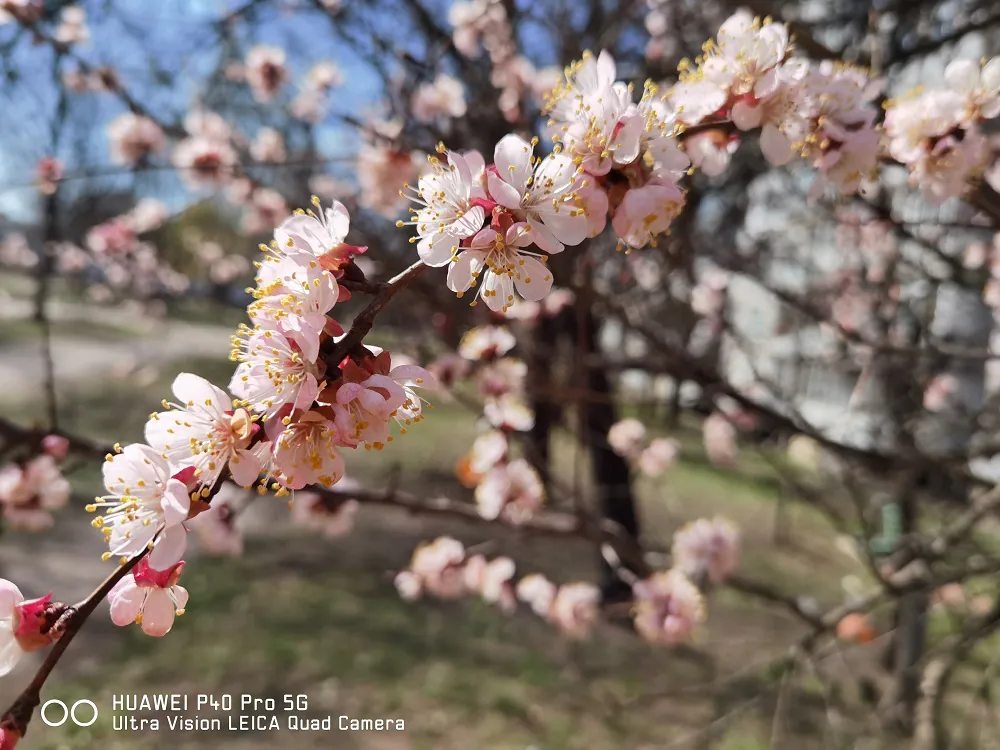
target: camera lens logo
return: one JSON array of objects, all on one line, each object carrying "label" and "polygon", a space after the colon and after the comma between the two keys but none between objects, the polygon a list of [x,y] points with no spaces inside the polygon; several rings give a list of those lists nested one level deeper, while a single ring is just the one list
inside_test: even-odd
[{"label": "camera lens logo", "polygon": [[[99,712],[94,702],[86,699],[77,700],[70,708],[63,700],[51,699],[42,704],[40,715],[44,724],[51,727],[61,726],[70,718],[77,727],[88,727],[96,722]],[[83,721],[77,713],[81,706],[89,707],[92,714],[88,721]],[[86,709],[80,713],[84,718],[88,717]]]}]

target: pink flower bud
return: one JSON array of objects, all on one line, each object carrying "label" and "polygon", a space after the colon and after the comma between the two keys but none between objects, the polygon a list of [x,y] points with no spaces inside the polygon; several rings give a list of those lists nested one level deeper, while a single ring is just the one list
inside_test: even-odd
[{"label": "pink flower bud", "polygon": [[68,439],[60,435],[52,434],[46,436],[42,441],[42,450],[47,454],[57,459],[62,459],[66,457],[69,451],[70,443]]},{"label": "pink flower bud", "polygon": [[21,738],[21,734],[15,729],[7,727],[0,727],[0,750],[13,750]]},{"label": "pink flower bud", "polygon": [[15,640],[22,651],[29,652],[44,648],[57,640],[61,634],[61,630],[56,630],[53,626],[65,610],[65,605],[51,602],[52,596],[51,592],[43,597],[24,601],[16,605],[12,622]]}]

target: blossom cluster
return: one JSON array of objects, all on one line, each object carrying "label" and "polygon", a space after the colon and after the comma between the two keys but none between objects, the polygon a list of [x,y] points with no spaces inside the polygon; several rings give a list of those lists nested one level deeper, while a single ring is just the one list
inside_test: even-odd
[{"label": "blossom cluster", "polygon": [[458,349],[463,375],[474,366],[476,391],[482,399],[485,430],[474,440],[469,453],[460,460],[456,468],[456,474],[463,485],[475,489],[475,498],[480,515],[488,520],[501,519],[509,524],[525,523],[540,509],[545,500],[545,486],[536,469],[524,458],[512,457],[512,437],[514,433],[530,430],[534,423],[534,413],[524,400],[527,366],[523,360],[507,355],[517,341],[507,327],[500,325],[474,327],[464,335]]},{"label": "blossom cluster", "polygon": [[[952,61],[945,70],[946,88],[917,90],[886,104],[885,128],[890,156],[908,168],[911,183],[919,187],[927,198],[938,203],[965,194],[970,181],[982,175],[995,158],[983,129],[983,123],[1000,115],[1000,58],[994,58],[983,64],[966,60]],[[1000,186],[1000,171],[994,166],[986,177]]]},{"label": "blossom cluster", "polygon": [[617,422],[609,429],[607,437],[608,443],[617,454],[627,459],[639,471],[648,476],[655,477],[661,475],[677,460],[680,450],[679,442],[671,438],[655,438],[646,443],[646,429],[642,422],[633,418],[627,418]]},{"label": "blossom cluster", "polygon": [[584,181],[580,168],[567,156],[554,153],[540,159],[533,154],[536,143],[510,133],[495,146],[493,163],[487,165],[479,152],[448,152],[443,160],[430,156],[431,170],[420,177],[416,188],[405,194],[420,208],[411,208],[412,219],[408,222],[416,228],[418,253],[422,261],[432,267],[448,266],[447,285],[460,296],[474,288],[473,305],[481,298],[492,311],[505,312],[515,303],[515,292],[526,300],[536,302],[548,295],[554,280],[546,265],[547,255],[562,252],[566,245],[577,245],[588,236],[589,224]]},{"label": "blossom cluster", "polygon": [[533,611],[572,637],[585,637],[597,619],[601,594],[594,584],[579,582],[558,586],[539,574],[530,574],[515,582],[516,565],[510,558],[502,556],[489,560],[483,555],[471,553],[462,543],[452,537],[440,537],[430,542],[421,544],[415,549],[408,568],[396,574],[395,584],[400,596],[411,602],[426,594],[442,599],[456,599],[468,595],[477,595],[509,614],[516,610],[518,600],[527,603]]},{"label": "blossom cluster", "polygon": [[44,438],[41,445],[42,452],[22,463],[12,463],[0,468],[0,507],[4,523],[13,528],[35,531],[40,531],[51,527],[54,521],[51,512],[65,506],[71,494],[71,486],[59,469],[58,462],[66,456],[69,448],[67,439],[57,435],[49,435]]},{"label": "blossom cluster", "polygon": [[[505,4],[502,0],[460,0],[452,5],[449,11],[449,20],[453,28],[452,39],[457,50],[466,57],[473,58],[479,53],[480,46],[486,51],[490,64],[490,81],[499,92],[498,106],[505,119],[512,123],[518,122],[524,113],[525,100],[540,100],[551,87],[558,76],[558,68],[537,69],[529,60],[519,53]],[[453,94],[448,97],[454,102],[458,98]]]},{"label": "blossom cluster", "polygon": [[[432,376],[420,366],[394,363],[389,353],[360,345],[332,358],[342,330],[330,313],[336,304],[351,295],[338,283],[350,258],[366,249],[344,243],[351,219],[340,203],[321,211],[315,198],[316,210],[300,211],[280,224],[260,263],[248,311],[252,326],[244,324],[233,338],[232,359],[238,363],[227,392],[196,375],[182,372],[173,382],[174,402],[163,400],[164,411],[153,413],[145,427],[146,443],[117,447],[104,464],[105,495],[97,498],[87,509],[97,513],[92,525],[101,529],[109,548],[104,557],[119,556],[126,559],[149,550],[142,568],[136,567],[132,583],[112,597],[114,611],[141,619],[144,608],[153,607],[158,614],[150,628],[158,634],[171,624],[162,613],[168,600],[182,610],[186,594],[175,585],[187,544],[188,522],[211,509],[211,500],[225,480],[281,495],[315,484],[331,487],[344,477],[343,449],[381,449],[391,440],[390,423],[407,425],[422,419],[422,400],[413,389],[432,384]],[[236,545],[225,516],[217,510],[215,519],[198,524],[225,545]]]}]

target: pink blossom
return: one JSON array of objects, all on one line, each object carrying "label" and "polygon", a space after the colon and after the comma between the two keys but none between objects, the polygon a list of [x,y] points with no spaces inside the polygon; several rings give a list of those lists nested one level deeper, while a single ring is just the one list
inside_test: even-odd
[{"label": "pink blossom", "polygon": [[928,92],[890,103],[886,111],[885,130],[888,137],[890,155],[910,169],[911,183],[920,187],[928,198],[940,203],[952,197],[960,197],[967,189],[969,179],[983,171],[989,156],[986,140],[975,125],[966,119],[962,92],[952,90]]},{"label": "pink blossom", "polygon": [[492,430],[478,436],[473,442],[470,453],[469,469],[476,474],[484,475],[506,458],[509,447],[506,435],[502,431]]},{"label": "pink blossom", "polygon": [[318,393],[318,369],[315,363],[305,359],[297,345],[278,331],[248,328],[244,326],[234,338],[234,348],[230,358],[240,362],[229,385],[230,392],[238,398],[248,401],[251,408],[267,417],[275,414],[288,404],[296,409],[306,409],[312,404]]},{"label": "pink blossom", "polygon": [[465,593],[465,574],[463,565],[466,555],[464,547],[460,542],[450,537],[440,537],[432,542],[420,544],[414,552],[408,569],[397,575],[395,583],[402,597],[411,600],[417,598],[425,591],[436,597],[448,599],[459,597]]},{"label": "pink blossom", "polygon": [[530,430],[534,423],[534,412],[523,400],[519,394],[507,393],[499,397],[487,400],[484,405],[483,412],[488,422],[495,427],[502,430],[523,432]]},{"label": "pink blossom", "polygon": [[490,362],[482,367],[477,374],[476,383],[478,393],[486,399],[494,399],[509,394],[519,395],[524,393],[524,386],[527,373],[527,366],[522,360],[511,357],[503,357]]},{"label": "pink blossom", "polygon": [[541,507],[545,499],[544,485],[534,468],[525,459],[518,459],[509,463],[496,465],[487,471],[474,492],[480,515],[485,519],[492,520],[500,518],[509,523],[516,524],[527,522]]},{"label": "pink blossom", "polygon": [[631,417],[617,422],[609,429],[607,436],[608,442],[616,454],[631,458],[637,457],[642,450],[645,442],[646,427],[638,420]]},{"label": "pink blossom", "polygon": [[656,438],[639,455],[636,460],[636,467],[645,475],[655,477],[661,475],[676,462],[680,449],[680,445],[676,440],[667,438]]},{"label": "pink blossom", "polygon": [[256,100],[265,103],[271,101],[288,79],[288,72],[286,64],[286,56],[284,50],[273,46],[259,45],[249,50],[245,62],[245,72],[246,78]]},{"label": "pink blossom", "polygon": [[698,580],[703,576],[716,583],[725,579],[736,569],[739,557],[739,530],[730,522],[722,517],[713,519],[699,519],[684,526],[674,534],[672,550],[673,564],[693,580]]},{"label": "pink blossom", "polygon": [[[492,237],[484,230],[472,240],[472,245],[503,240],[506,245],[521,248],[533,242],[546,253],[560,253],[566,245],[577,245],[586,238],[589,225],[578,191],[582,186],[581,171],[569,156],[553,153],[536,162],[532,159],[534,144],[512,134],[501,139],[495,147],[493,168],[486,169],[490,197],[511,212],[517,223],[506,230],[506,237]],[[527,299],[540,299],[544,294],[534,298],[518,285],[518,291]],[[516,226],[517,233],[510,235]]]},{"label": "pink blossom", "polygon": [[447,278],[448,287],[461,297],[469,288],[476,288],[475,301],[482,298],[490,309],[496,312],[505,312],[513,302],[515,291],[528,301],[538,301],[546,295],[552,286],[552,275],[539,254],[526,249],[537,239],[527,223],[513,224],[502,234],[491,227],[484,228],[471,239],[467,248],[462,250],[452,261]]},{"label": "pink blossom", "polygon": [[192,503],[185,480],[193,474],[193,469],[186,470],[184,474],[174,475],[167,461],[150,446],[130,443],[118,454],[109,456],[103,467],[104,483],[109,494],[98,498],[86,508],[92,512],[102,508],[104,514],[95,518],[92,525],[103,530],[110,550],[104,556],[131,556],[152,546],[148,559],[151,565],[166,568],[176,564],[183,555],[186,545],[186,532],[183,523],[187,518]]},{"label": "pink blossom", "polygon": [[152,568],[147,558],[142,558],[130,574],[121,579],[108,594],[112,623],[123,627],[138,622],[146,635],[162,638],[171,630],[176,615],[183,615],[189,596],[187,590],[178,583],[185,562],[179,562],[162,570]]},{"label": "pink blossom", "polygon": [[259,460],[249,448],[249,443],[259,428],[256,417],[243,407],[236,405],[227,393],[199,376],[188,373],[180,373],[173,382],[172,389],[177,403],[162,402],[167,411],[152,414],[145,427],[145,436],[148,444],[160,452],[161,456],[177,468],[193,467],[198,481],[203,486],[212,488],[227,469],[235,482],[245,487],[255,483],[261,468]]},{"label": "pink blossom", "polygon": [[280,131],[269,127],[263,127],[258,132],[256,137],[250,147],[250,154],[257,161],[263,163],[283,163],[286,158],[286,149],[284,139]]},{"label": "pink blossom", "polygon": [[53,627],[66,609],[65,605],[51,602],[52,593],[36,599],[25,600],[18,587],[8,580],[0,579],[0,676],[5,675],[12,671],[24,653],[42,649],[57,641],[62,634],[62,629]]},{"label": "pink blossom", "polygon": [[673,88],[671,99],[683,122],[695,125],[718,111],[731,101],[753,103],[772,94],[777,84],[775,69],[785,57],[788,46],[788,33],[784,24],[762,23],[745,10],[739,10],[723,23],[719,30],[716,42],[710,42],[705,46],[706,55],[696,70],[682,70],[681,82]]},{"label": "pink blossom", "polygon": [[627,245],[634,248],[640,248],[655,242],[657,236],[667,232],[673,220],[680,212],[684,204],[684,193],[673,184],[663,184],[649,183],[642,187],[629,189],[615,212],[612,221],[616,235]]},{"label": "pink blossom", "polygon": [[43,195],[51,195],[55,193],[58,187],[58,182],[63,178],[63,168],[61,162],[56,158],[51,156],[47,156],[40,159],[36,165],[35,182],[37,188]]},{"label": "pink blossom", "polygon": [[52,455],[42,454],[31,459],[23,467],[12,465],[0,469],[0,503],[3,509],[3,518],[11,527],[31,531],[41,531],[51,527],[54,522],[51,512],[66,505],[71,493],[71,486],[61,473]]},{"label": "pink blossom", "polygon": [[723,174],[728,168],[732,155],[738,150],[740,143],[739,137],[735,135],[730,136],[721,130],[707,130],[693,135],[685,139],[684,148],[691,161],[692,165],[711,177]]},{"label": "pink blossom", "polygon": [[208,555],[219,557],[235,557],[243,555],[244,545],[243,534],[236,524],[237,514],[233,502],[221,492],[212,501],[207,510],[200,513],[188,522],[189,528],[197,535],[200,548]]},{"label": "pink blossom", "polygon": [[56,434],[49,434],[44,437],[41,444],[42,451],[57,460],[63,459],[68,455],[70,448],[70,442],[66,437]]},{"label": "pink blossom", "polygon": [[[337,538],[349,534],[353,529],[356,515],[360,505],[356,499],[333,498],[310,492],[297,492],[292,503],[292,518],[296,523],[318,531],[328,538]],[[343,476],[336,486],[337,491],[345,492],[360,489],[359,483],[349,477]]]},{"label": "pink blossom", "polygon": [[458,353],[466,359],[471,361],[490,360],[496,357],[501,357],[514,347],[516,340],[507,328],[503,326],[480,326],[471,329],[463,335],[458,348]]},{"label": "pink blossom", "polygon": [[551,615],[552,606],[556,596],[557,586],[540,574],[530,574],[520,579],[516,587],[516,595],[519,600],[527,603],[538,616],[548,619]]},{"label": "pink blossom", "polygon": [[960,93],[965,99],[965,116],[968,120],[983,119],[990,119],[1000,116],[1000,58],[996,57],[981,65],[976,62],[965,60],[954,60],[945,68],[945,80],[950,90]]},{"label": "pink blossom", "polygon": [[319,484],[330,488],[341,479],[345,470],[344,461],[336,447],[342,442],[340,432],[334,423],[317,411],[306,411],[285,425],[284,429],[273,440],[273,465],[276,470],[275,478],[278,483],[289,489],[298,490],[310,484]]},{"label": "pink blossom", "polygon": [[597,618],[600,601],[600,590],[593,584],[582,582],[560,585],[553,601],[549,614],[550,621],[564,633],[573,638],[584,638],[589,634]]},{"label": "pink blossom", "polygon": [[53,37],[59,42],[66,45],[86,43],[90,37],[90,33],[86,23],[86,12],[83,8],[73,5],[63,6],[60,15],[60,23],[53,32]]},{"label": "pink blossom", "polygon": [[116,255],[126,253],[136,248],[138,239],[131,223],[124,217],[118,217],[109,220],[90,229],[86,238],[86,244],[91,251],[99,254]]},{"label": "pink blossom", "polygon": [[499,557],[489,562],[481,555],[474,555],[466,559],[463,573],[464,583],[467,590],[478,594],[488,603],[497,605],[508,615],[516,609],[516,598],[514,588],[511,582],[515,572],[515,563],[508,557]]},{"label": "pink blossom", "polygon": [[435,385],[429,372],[416,365],[402,364],[393,367],[389,352],[379,352],[377,356],[364,358],[358,362],[349,359],[341,368],[341,377],[321,394],[320,400],[332,407],[341,443],[350,446],[363,444],[368,448],[383,449],[389,440],[389,427],[392,419],[407,425],[421,419],[421,400],[414,391],[414,387]]},{"label": "pink blossom", "polygon": [[360,198],[362,205],[388,218],[396,217],[402,200],[400,190],[403,186],[416,180],[421,171],[422,163],[426,163],[424,155],[419,152],[398,147],[393,143],[401,130],[401,122],[371,122],[371,137],[359,147],[357,158],[357,176],[360,187]]},{"label": "pink blossom", "polygon": [[[443,163],[435,157],[430,160],[432,170],[419,178],[417,191],[409,197],[422,208],[411,210],[413,217],[409,223],[415,226],[420,239],[417,243],[418,255],[428,265],[436,267],[445,265],[452,261],[458,252],[461,241],[473,236],[482,229],[486,215],[482,190],[475,185],[476,165],[482,163],[482,156],[475,152],[464,154],[447,152],[447,162]],[[401,227],[406,223],[399,221],[396,226]]]},{"label": "pink blossom", "polygon": [[934,377],[925,390],[923,400],[924,408],[930,412],[940,412],[953,405],[959,386],[958,381],[954,375],[942,374]]},{"label": "pink blossom", "polygon": [[696,586],[678,568],[653,574],[650,578],[636,582],[633,586],[635,601],[633,616],[636,629],[641,636],[650,642],[670,645],[689,640],[695,627],[705,621],[705,611],[702,597]]},{"label": "pink blossom", "polygon": [[107,129],[111,160],[116,163],[129,166],[138,164],[152,154],[161,150],[165,143],[164,133],[156,122],[145,116],[128,112],[120,115],[108,124]]},{"label": "pink blossom", "polygon": [[442,119],[462,118],[466,112],[466,105],[463,89],[461,82],[457,79],[445,74],[438,74],[433,81],[421,84],[414,93],[411,100],[411,110],[415,118],[421,123],[430,123]]},{"label": "pink blossom", "polygon": [[736,459],[736,429],[722,413],[716,412],[703,421],[703,437],[705,450],[710,460],[716,465],[730,467],[735,465]]},{"label": "pink blossom", "polygon": [[470,368],[468,360],[457,353],[449,352],[439,357],[428,365],[427,369],[437,381],[446,387],[451,387],[469,374]]}]

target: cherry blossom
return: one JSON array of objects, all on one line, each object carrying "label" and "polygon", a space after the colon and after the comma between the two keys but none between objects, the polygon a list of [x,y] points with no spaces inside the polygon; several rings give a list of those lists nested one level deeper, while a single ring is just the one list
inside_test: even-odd
[{"label": "cherry blossom", "polygon": [[[336,538],[349,534],[353,529],[356,515],[360,505],[354,498],[333,500],[317,493],[305,491],[296,493],[292,505],[292,516],[295,523],[320,531],[326,538]],[[337,484],[337,489],[342,492],[360,489],[360,483],[345,475]]]},{"label": "cherry blossom", "polygon": [[918,185],[928,198],[940,203],[950,198],[962,196],[968,188],[968,179],[984,170],[989,154],[986,141],[974,123],[965,118],[966,108],[962,92],[954,90],[932,91],[888,103],[884,122],[890,155],[910,169],[911,184]]},{"label": "cherry blossom", "polygon": [[120,627],[138,623],[145,634],[156,637],[165,636],[172,628],[175,616],[183,614],[189,598],[188,591],[178,584],[185,563],[180,561],[162,570],[153,569],[147,558],[143,558],[133,569],[131,573],[120,580],[108,594],[112,622]]},{"label": "cherry blossom", "polygon": [[721,582],[731,574],[737,567],[739,555],[739,530],[730,522],[722,517],[713,519],[699,519],[684,526],[674,534],[672,550],[673,564],[693,580],[700,580],[703,575],[715,583]]},{"label": "cherry blossom", "polygon": [[397,574],[395,584],[402,597],[411,600],[417,598],[424,592],[440,598],[456,598],[464,594],[466,590],[463,564],[466,556],[464,546],[458,541],[450,537],[439,537],[432,542],[420,544],[415,550],[408,569]]},{"label": "cherry blossom", "polygon": [[459,344],[458,353],[464,358],[471,361],[490,360],[496,357],[501,357],[512,349],[516,343],[516,339],[507,327],[501,326],[479,326],[468,330],[463,336]]},{"label": "cherry blossom", "polygon": [[527,223],[514,223],[502,234],[491,227],[484,228],[471,239],[467,248],[462,250],[453,260],[448,272],[448,287],[461,296],[470,288],[477,287],[476,300],[482,298],[490,309],[496,312],[505,312],[513,302],[515,290],[528,301],[538,301],[546,295],[552,286],[552,275],[543,262],[545,257],[526,249],[535,241],[535,235]]},{"label": "cherry blossom", "polygon": [[616,68],[614,60],[607,51],[602,51],[596,59],[589,53],[568,67],[565,82],[555,88],[545,104],[551,115],[550,125],[556,128],[555,139],[564,146],[566,152],[580,159],[584,171],[594,175],[606,175],[614,165],[624,165],[632,162],[639,156],[641,137],[646,124],[643,116],[632,101],[630,87],[616,80]]},{"label": "cherry blossom", "polygon": [[120,115],[108,124],[107,129],[111,159],[116,163],[124,165],[137,165],[150,155],[161,150],[165,143],[165,137],[159,125],[148,117],[128,112]]},{"label": "cherry blossom", "polygon": [[[409,197],[422,208],[412,210],[413,218],[409,223],[416,227],[420,238],[417,247],[420,258],[428,265],[436,267],[448,264],[458,252],[461,241],[474,235],[482,228],[485,217],[485,194],[474,185],[474,167],[482,162],[482,156],[475,152],[464,155],[448,151],[446,165],[435,157],[430,160],[432,170],[419,178],[417,192]],[[396,226],[401,227],[406,223],[399,221]]]},{"label": "cherry blossom", "polygon": [[284,244],[276,244],[259,264],[256,287],[253,291],[254,300],[248,307],[248,315],[253,322],[263,328],[278,331],[297,346],[307,360],[315,361],[318,356],[320,337],[327,325],[327,314],[335,305],[339,296],[339,286],[333,275],[322,266],[320,261],[311,251],[310,245],[300,250],[302,243],[291,241]]},{"label": "cherry blossom", "polygon": [[682,66],[681,82],[673,89],[671,99],[682,120],[688,124],[696,124],[717,112],[731,102],[738,101],[750,106],[773,93],[777,83],[775,69],[784,58],[788,47],[788,32],[784,25],[760,21],[745,10],[739,10],[726,20],[720,28],[715,42],[710,41],[705,45],[706,55],[698,60],[697,69],[691,70]]},{"label": "cherry blossom", "polygon": [[279,248],[291,248],[307,252],[316,258],[323,270],[336,274],[340,271],[342,266],[354,256],[365,252],[367,247],[351,245],[345,242],[350,229],[350,215],[345,206],[338,201],[333,201],[330,207],[321,209],[319,199],[314,197],[312,201],[315,210],[298,211],[281,223],[275,231],[275,241]]},{"label": "cherry blossom", "polygon": [[185,119],[185,127],[191,135],[178,143],[172,155],[172,162],[189,186],[193,188],[208,187],[221,187],[233,177],[238,161],[238,156],[231,143],[231,131],[227,123],[218,114],[207,112],[194,112]]},{"label": "cherry blossom", "polygon": [[98,498],[87,508],[92,512],[99,509],[104,513],[93,520],[93,525],[102,530],[110,548],[104,558],[112,556],[131,556],[148,547],[153,548],[148,557],[150,564],[159,569],[165,569],[177,563],[183,555],[186,545],[186,531],[183,524],[189,513],[191,499],[186,482],[172,474],[169,464],[157,451],[147,445],[129,444],[119,454],[109,455],[103,467],[104,480],[108,495]]},{"label": "cherry blossom", "polygon": [[504,460],[509,449],[507,437],[502,431],[492,430],[478,436],[473,442],[469,456],[469,469],[477,475],[484,475]]},{"label": "cherry blossom", "polygon": [[614,452],[624,457],[633,458],[637,457],[642,450],[645,442],[646,427],[638,420],[631,417],[617,422],[609,429],[607,437],[609,444]]},{"label": "cherry blossom", "polygon": [[421,419],[421,400],[412,389],[416,386],[431,386],[435,384],[429,372],[416,365],[404,364],[393,367],[390,353],[380,351],[376,355],[363,358],[358,362],[350,359],[341,367],[341,378],[320,394],[321,402],[331,405],[341,444],[352,446],[364,443],[366,447],[381,450],[389,440],[389,424],[394,418],[406,425]]},{"label": "cherry blossom", "polygon": [[13,670],[23,655],[24,650],[18,641],[16,635],[19,625],[20,616],[17,608],[24,602],[24,598],[18,587],[11,582],[0,578],[0,676],[6,675]]},{"label": "cherry blossom", "polygon": [[636,457],[636,466],[640,472],[648,476],[655,477],[661,475],[675,463],[680,451],[680,444],[676,440],[668,438],[658,438],[651,441],[649,445]]},{"label": "cherry blossom", "polygon": [[649,578],[636,582],[633,586],[635,601],[633,616],[636,629],[643,638],[653,643],[676,644],[689,639],[695,627],[704,622],[705,614],[703,598],[695,585],[678,568],[667,571],[656,573]]},{"label": "cherry blossom", "polygon": [[237,514],[233,502],[225,490],[231,485],[224,485],[222,491],[214,498],[206,510],[201,512],[188,522],[189,529],[195,533],[198,539],[199,548],[208,555],[219,557],[233,557],[242,556],[244,549],[244,541],[242,532],[236,525]]},{"label": "cherry blossom", "polygon": [[34,457],[23,466],[11,465],[0,469],[0,501],[4,519],[11,527],[31,531],[40,531],[51,527],[54,521],[50,511],[66,506],[71,492],[71,486],[61,473],[53,456],[43,454]]},{"label": "cherry blossom", "polygon": [[357,163],[357,176],[360,187],[360,198],[362,205],[388,218],[396,217],[402,199],[399,193],[401,187],[416,180],[422,170],[422,163],[426,163],[424,153],[394,145],[403,125],[397,121],[371,122],[371,136],[358,148]]},{"label": "cherry blossom", "polygon": [[517,459],[509,463],[499,464],[486,471],[475,492],[475,497],[480,515],[487,520],[502,519],[511,524],[525,523],[540,509],[545,499],[544,485],[534,468],[525,459]]},{"label": "cherry blossom", "polygon": [[628,246],[638,248],[654,243],[657,236],[666,232],[673,220],[680,212],[684,204],[684,193],[673,184],[650,183],[642,187],[632,189],[627,192],[614,214],[612,224],[618,237]]},{"label": "cherry blossom", "polygon": [[56,158],[51,156],[47,156],[42,158],[37,162],[35,174],[35,184],[38,190],[44,195],[52,195],[57,191],[59,182],[63,176],[63,168],[61,162]]},{"label": "cherry blossom", "polygon": [[481,367],[476,377],[476,385],[478,393],[488,399],[496,399],[508,394],[520,395],[524,393],[525,380],[527,375],[527,364],[521,360],[513,357],[504,357],[492,361]]},{"label": "cherry blossom", "polygon": [[444,74],[438,74],[434,80],[420,85],[414,93],[411,99],[411,108],[413,115],[420,123],[431,123],[441,119],[460,118],[466,114],[466,104],[462,84],[457,78]]},{"label": "cherry blossom", "polygon": [[715,464],[721,466],[734,466],[736,461],[736,429],[723,413],[715,412],[703,421],[703,439],[706,452],[710,460]]},{"label": "cherry blossom", "polygon": [[266,420],[287,405],[297,409],[306,409],[314,401],[319,390],[318,371],[316,364],[304,358],[299,347],[278,331],[256,328],[252,329],[244,325],[233,338],[233,349],[229,358],[240,362],[229,385],[230,393],[245,401]]},{"label": "cherry blossom", "polygon": [[508,614],[516,610],[516,599],[514,587],[511,582],[515,572],[515,564],[509,557],[499,557],[487,562],[483,555],[474,555],[466,559],[463,571],[464,584],[467,590],[478,594],[488,603],[495,604]]},{"label": "cherry blossom", "polygon": [[[510,210],[518,223],[526,222],[529,237],[518,248],[533,242],[547,253],[560,253],[566,245],[577,245],[587,237],[588,221],[578,192],[582,185],[579,169],[570,157],[560,154],[551,154],[540,160],[533,159],[534,144],[511,133],[501,139],[495,147],[493,168],[487,169],[489,194],[498,204]],[[526,300],[532,298],[518,288]],[[508,231],[507,244],[513,240]]]},{"label": "cherry blossom", "polygon": [[732,156],[738,149],[740,142],[738,136],[726,134],[723,130],[711,129],[693,135],[686,138],[684,144],[685,151],[689,157],[693,166],[699,169],[706,175],[711,177],[723,174],[729,166]]},{"label": "cherry blossom", "polygon": [[965,97],[965,118],[969,121],[980,119],[990,119],[1000,116],[1000,57],[995,57],[981,66],[978,62],[963,60],[952,61],[945,69],[944,77],[949,89]]},{"label": "cherry blossom", "polygon": [[250,147],[250,154],[256,161],[264,163],[283,163],[286,158],[286,149],[284,139],[280,131],[269,127],[263,127],[258,132]]},{"label": "cherry blossom", "polygon": [[194,467],[197,479],[204,486],[213,488],[221,475],[228,469],[234,481],[245,488],[256,481],[261,467],[258,458],[249,448],[250,441],[259,428],[253,415],[243,406],[234,403],[229,395],[203,378],[189,373],[180,373],[171,385],[177,403],[164,402],[164,406],[171,410],[153,414],[145,426],[145,437],[148,444],[160,452],[161,457],[177,468]]},{"label": "cherry blossom", "polygon": [[528,604],[538,616],[548,619],[556,596],[557,586],[542,575],[536,573],[525,576],[518,581],[515,592],[518,599]]},{"label": "cherry blossom", "polygon": [[86,22],[87,18],[86,12],[83,8],[73,5],[69,5],[62,8],[60,15],[60,23],[54,31],[53,36],[57,41],[67,45],[86,43],[90,37],[90,32]]},{"label": "cherry blossom", "polygon": [[336,447],[342,442],[340,432],[334,423],[319,412],[307,411],[286,424],[283,430],[273,440],[273,464],[276,470],[275,480],[284,487],[294,490],[300,489],[310,484],[319,484],[330,488],[341,479],[345,470],[344,461]]},{"label": "cherry blossom", "polygon": [[524,432],[530,430],[534,423],[534,413],[519,394],[511,393],[506,393],[498,398],[493,398],[486,401],[483,408],[484,415],[489,423],[498,429],[509,431],[517,431]]},{"label": "cherry blossom", "polygon": [[597,618],[601,596],[598,588],[591,583],[577,582],[560,586],[553,601],[549,614],[549,620],[567,635],[573,638],[584,638],[589,634]]},{"label": "cherry blossom", "polygon": [[269,102],[287,81],[288,77],[285,51],[274,46],[260,45],[248,50],[245,62],[245,74],[254,96],[260,102]]}]

